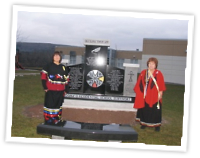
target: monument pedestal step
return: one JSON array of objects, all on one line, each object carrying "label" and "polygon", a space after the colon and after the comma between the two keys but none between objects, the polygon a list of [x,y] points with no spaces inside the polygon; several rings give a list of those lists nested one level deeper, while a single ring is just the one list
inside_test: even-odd
[{"label": "monument pedestal step", "polygon": [[82,100],[68,99],[64,99],[63,108],[71,108],[86,109],[90,109],[103,110],[120,111],[130,111],[135,112],[138,110],[133,108],[134,103],[124,102],[119,102],[101,101],[102,100],[97,101],[91,100]]},{"label": "monument pedestal step", "polygon": [[54,137],[55,139],[55,136],[59,136],[59,140],[62,137],[69,140],[74,139],[86,140],[105,141],[137,141],[138,137],[138,135],[137,133],[132,127],[128,126],[122,126],[118,124],[116,124],[102,125],[102,130],[93,128],[92,129],[82,128],[83,126],[82,127],[81,123],[77,123],[72,121],[67,121],[65,125],[62,127],[49,125],[41,124],[37,126],[37,133],[39,134],[50,135]]}]

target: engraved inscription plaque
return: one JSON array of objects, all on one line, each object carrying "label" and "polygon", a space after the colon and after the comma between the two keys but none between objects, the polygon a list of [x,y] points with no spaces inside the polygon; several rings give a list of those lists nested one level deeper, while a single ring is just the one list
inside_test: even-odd
[{"label": "engraved inscription plaque", "polygon": [[78,93],[82,92],[83,86],[83,64],[77,64],[79,65],[68,66],[67,69],[68,67],[69,77],[70,75],[69,80],[69,87],[70,93]]},{"label": "engraved inscription plaque", "polygon": [[107,66],[106,85],[106,93],[116,94],[120,95],[118,94],[123,94],[124,76],[124,71],[123,69],[115,68],[117,67]]}]

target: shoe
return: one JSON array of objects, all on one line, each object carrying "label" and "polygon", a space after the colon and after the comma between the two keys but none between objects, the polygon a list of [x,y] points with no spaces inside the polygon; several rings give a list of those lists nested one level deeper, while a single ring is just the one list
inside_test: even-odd
[{"label": "shoe", "polygon": [[52,124],[54,123],[50,122],[45,121],[44,124],[45,125],[54,125]]},{"label": "shoe", "polygon": [[147,127],[143,125],[142,124],[140,128],[143,129],[145,129]]},{"label": "shoe", "polygon": [[155,126],[155,131],[159,132],[160,130],[160,126],[156,127]]},{"label": "shoe", "polygon": [[66,121],[64,120],[60,120],[59,122],[54,125],[59,126],[63,127],[65,125]]}]

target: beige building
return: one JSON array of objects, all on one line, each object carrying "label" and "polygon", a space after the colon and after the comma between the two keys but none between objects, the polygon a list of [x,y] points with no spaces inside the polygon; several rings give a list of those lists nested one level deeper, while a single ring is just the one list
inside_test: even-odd
[{"label": "beige building", "polygon": [[[109,65],[115,66],[116,67],[123,68],[123,63],[135,63],[140,65],[140,68],[138,69],[138,73],[142,70],[147,68],[147,67],[146,63],[149,57],[156,57],[159,61],[158,65],[158,69],[162,71],[165,79],[165,82],[168,82],[178,84],[185,84],[185,70],[186,66],[187,46],[187,40],[177,39],[178,40],[170,39],[156,39],[144,38],[143,41],[143,51],[135,50],[131,51],[125,50],[120,50],[108,49],[108,55]],[[68,64],[70,65],[83,63],[84,61],[84,57],[85,47],[68,46],[64,47],[60,46],[55,48],[55,51],[58,51],[62,53],[63,57],[63,59],[68,59]]]},{"label": "beige building", "polygon": [[167,82],[179,84],[185,84],[185,70],[186,66],[187,48],[187,40],[183,40],[179,39],[175,40],[171,39],[149,39],[145,38],[144,40],[143,38],[143,47],[142,58],[141,69],[145,69],[147,67],[146,63],[149,57],[156,57],[158,60],[158,69],[161,70],[164,76],[165,82]]}]

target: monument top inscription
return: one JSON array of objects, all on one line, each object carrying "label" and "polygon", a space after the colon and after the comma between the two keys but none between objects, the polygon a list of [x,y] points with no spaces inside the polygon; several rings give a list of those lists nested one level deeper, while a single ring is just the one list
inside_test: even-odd
[{"label": "monument top inscription", "polygon": [[108,40],[101,40],[89,39],[85,39],[84,43],[85,45],[89,45],[102,46],[110,46],[110,41]]}]

